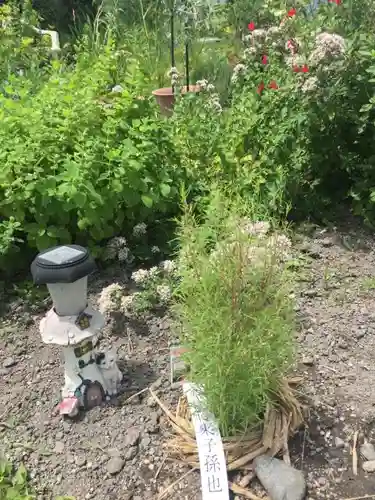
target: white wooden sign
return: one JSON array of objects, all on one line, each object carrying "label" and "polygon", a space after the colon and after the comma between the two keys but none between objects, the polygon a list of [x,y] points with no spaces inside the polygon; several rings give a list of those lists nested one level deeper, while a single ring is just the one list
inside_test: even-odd
[{"label": "white wooden sign", "polygon": [[183,389],[185,395],[186,395],[192,416],[192,420],[195,431],[199,457],[201,479],[202,495],[202,500],[229,500],[229,490],[226,463],[222,440],[219,429],[215,421],[214,417],[205,411],[205,400],[203,394],[196,385],[188,382],[183,382]]}]

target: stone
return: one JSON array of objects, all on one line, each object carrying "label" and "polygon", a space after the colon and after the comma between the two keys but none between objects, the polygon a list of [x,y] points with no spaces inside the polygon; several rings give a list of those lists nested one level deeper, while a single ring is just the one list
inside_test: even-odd
[{"label": "stone", "polygon": [[124,446],[129,447],[135,446],[139,443],[141,433],[139,428],[135,427],[130,427],[127,431],[124,438]]},{"label": "stone", "polygon": [[107,450],[108,455],[111,457],[117,457],[121,456],[121,451],[116,448],[111,448]]},{"label": "stone", "polygon": [[133,459],[137,454],[137,447],[130,447],[125,454],[125,460],[129,461]]},{"label": "stone", "polygon": [[311,356],[303,356],[302,361],[303,364],[307,366],[313,366],[314,364],[314,358]]},{"label": "stone", "polygon": [[63,442],[59,441],[55,442],[54,453],[58,454],[62,454],[64,452],[65,446]]},{"label": "stone", "polygon": [[338,449],[344,448],[345,446],[345,442],[342,438],[338,437],[336,437],[335,440],[335,447]]},{"label": "stone", "polygon": [[79,455],[75,457],[75,464],[79,467],[84,467],[82,466],[86,465],[86,459],[83,455]]},{"label": "stone", "polygon": [[14,366],[18,363],[17,362],[13,357],[9,357],[5,359],[3,363],[3,368],[9,368]]},{"label": "stone", "polygon": [[120,457],[113,457],[106,463],[106,468],[109,474],[114,475],[118,474],[123,468],[125,464],[125,460],[124,460]]},{"label": "stone", "polygon": [[372,461],[367,461],[362,464],[362,467],[364,471],[368,473],[372,473],[375,472],[375,460],[370,460]]},{"label": "stone", "polygon": [[281,460],[266,455],[262,455],[254,459],[254,471],[262,485],[265,489],[272,500],[303,500],[306,493],[306,484],[304,476],[301,471],[295,469]]},{"label": "stone", "polygon": [[364,442],[361,446],[360,449],[360,453],[366,461],[375,461],[375,449],[374,445],[368,442]]}]

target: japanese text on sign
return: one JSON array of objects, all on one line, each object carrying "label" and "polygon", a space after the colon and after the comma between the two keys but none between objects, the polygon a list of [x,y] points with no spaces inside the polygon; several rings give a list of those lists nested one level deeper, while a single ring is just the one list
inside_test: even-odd
[{"label": "japanese text on sign", "polygon": [[201,392],[195,385],[185,382],[183,385],[183,389],[188,401],[192,416],[192,419],[195,431],[199,457],[201,477],[202,493],[202,500],[229,500],[229,490],[225,458],[222,441],[218,427],[213,417],[204,411],[204,399]]}]

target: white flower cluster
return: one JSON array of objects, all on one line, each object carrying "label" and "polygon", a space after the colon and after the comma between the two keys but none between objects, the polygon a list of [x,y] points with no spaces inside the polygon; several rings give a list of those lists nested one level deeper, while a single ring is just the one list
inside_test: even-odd
[{"label": "white flower cluster", "polygon": [[259,266],[265,264],[271,259],[275,259],[279,262],[283,262],[290,258],[290,252],[292,245],[291,241],[283,234],[273,234],[268,236],[270,229],[270,223],[267,221],[258,221],[254,222],[247,219],[241,219],[237,225],[243,234],[250,237],[248,244],[245,241],[241,243],[241,241],[231,240],[218,243],[216,247],[211,253],[210,258],[214,260],[222,258],[235,252],[237,246],[240,245],[240,249],[245,248],[245,255],[248,264]]},{"label": "white flower cluster", "polygon": [[211,93],[215,91],[215,86],[212,84],[207,81],[209,80],[204,79],[196,81],[196,85],[201,89],[199,90],[206,92]]},{"label": "white flower cluster", "polygon": [[121,306],[120,306],[122,298],[125,292],[124,288],[117,283],[113,283],[103,289],[98,300],[99,311],[103,314],[108,314],[115,311],[119,310]]},{"label": "white flower cluster", "polygon": [[171,299],[172,295],[171,289],[170,286],[166,285],[158,285],[156,288],[156,292],[160,301],[162,304],[166,304]]},{"label": "white flower cluster", "polygon": [[267,221],[256,221],[254,222],[248,219],[243,219],[240,224],[240,229],[246,234],[252,237],[264,238],[270,230],[270,223]]},{"label": "white flower cluster", "polygon": [[304,82],[301,88],[302,92],[306,93],[310,93],[316,91],[318,87],[318,78],[314,76],[307,78]]},{"label": "white flower cluster", "polygon": [[156,277],[158,276],[159,270],[156,266],[154,266],[147,270],[148,269],[137,269],[139,270],[133,272],[131,276],[131,278],[136,284],[140,286],[143,285],[143,286]]},{"label": "white flower cluster", "polygon": [[168,75],[169,79],[170,77],[172,87],[176,86],[178,84],[179,78],[179,73],[176,67],[173,67],[169,70]]},{"label": "white flower cluster", "polygon": [[123,237],[113,237],[108,243],[105,252],[104,256],[105,260],[113,260],[117,259],[121,262],[125,262],[129,264],[135,259],[127,245],[127,240]]},{"label": "white flower cluster", "polygon": [[267,242],[267,246],[278,259],[282,261],[288,260],[290,257],[290,253],[292,246],[292,244],[289,238],[283,234],[274,234],[269,238]]},{"label": "white flower cluster", "polygon": [[310,63],[314,65],[318,65],[322,63],[326,63],[338,58],[342,57],[345,52],[345,42],[344,38],[339,35],[323,32],[316,36],[315,43],[315,48],[310,56]]},{"label": "white flower cluster", "polygon": [[135,293],[128,295],[124,295],[121,299],[120,310],[125,314],[127,314],[132,311],[132,307],[137,298],[139,294],[139,292],[135,292]]},{"label": "white flower cluster", "polygon": [[[231,81],[232,83],[236,83],[238,80],[240,76],[244,74],[246,70],[246,66],[244,64],[240,63],[233,68],[233,71]],[[248,50],[250,50],[249,48]]]},{"label": "white flower cluster", "polygon": [[141,222],[141,223],[136,224],[133,228],[132,232],[134,237],[138,238],[146,234],[147,227],[145,223]]},{"label": "white flower cluster", "polygon": [[212,94],[208,103],[211,108],[212,109],[218,113],[221,113],[222,111],[222,106],[221,106],[219,94],[218,94],[214,93],[216,94]]},{"label": "white flower cluster", "polygon": [[167,274],[172,274],[176,271],[177,267],[176,262],[174,261],[168,260],[164,260],[166,261],[161,262],[159,266],[162,270],[164,272]]}]

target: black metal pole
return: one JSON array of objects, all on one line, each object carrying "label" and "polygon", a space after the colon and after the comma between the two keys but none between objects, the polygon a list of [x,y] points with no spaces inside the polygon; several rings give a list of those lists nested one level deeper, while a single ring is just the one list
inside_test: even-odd
[{"label": "black metal pole", "polygon": [[185,62],[186,80],[186,86],[188,92],[189,90],[189,86],[190,82],[189,75],[189,48],[188,39],[186,39],[185,44]]},{"label": "black metal pole", "polygon": [[[171,34],[171,68],[175,68],[176,67],[175,58],[175,47],[174,18],[174,4],[171,10],[170,26]],[[173,82],[172,84],[172,90],[173,94],[175,90],[175,86]]]}]

